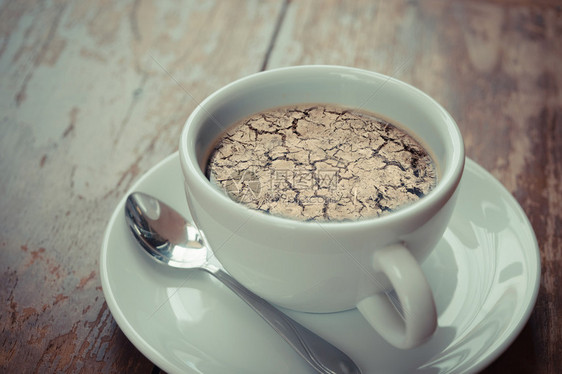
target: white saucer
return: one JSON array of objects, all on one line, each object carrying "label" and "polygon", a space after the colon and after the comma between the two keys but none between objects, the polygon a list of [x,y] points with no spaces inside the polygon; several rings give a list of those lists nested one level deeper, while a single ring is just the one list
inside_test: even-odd
[{"label": "white saucer", "polygon": [[[518,204],[499,182],[473,161],[468,159],[457,207],[444,237],[423,266],[434,292],[439,315],[439,327],[430,341],[415,350],[402,351],[389,346],[367,324],[356,310],[330,314],[312,314],[287,311],[290,316],[336,345],[354,359],[364,373],[462,373],[482,370],[503,352],[517,336],[528,319],[537,297],[540,273],[540,260],[536,238],[526,216]],[[170,373],[231,374],[313,373],[304,362],[255,312],[212,277],[202,272],[170,269],[155,263],[142,253],[126,226],[123,211],[125,196],[109,221],[102,248],[100,265],[103,290],[109,307],[120,328],[137,348],[160,368]],[[178,155],[174,153],[146,173],[130,190],[151,193],[188,216]]]}]

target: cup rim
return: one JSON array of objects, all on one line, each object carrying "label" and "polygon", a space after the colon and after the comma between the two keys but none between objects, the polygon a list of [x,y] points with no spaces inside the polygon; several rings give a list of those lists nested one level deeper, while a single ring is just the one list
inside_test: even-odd
[{"label": "cup rim", "polygon": [[[209,198],[224,204],[238,214],[244,214],[259,213],[261,222],[276,225],[292,225],[296,227],[311,227],[320,224],[324,227],[339,228],[361,227],[371,225],[388,225],[420,212],[431,211],[433,207],[443,205],[453,194],[460,181],[463,172],[465,161],[465,152],[463,139],[460,131],[454,119],[437,101],[421,90],[407,83],[387,75],[372,71],[353,67],[334,65],[299,65],[279,68],[258,72],[238,79],[222,87],[215,91],[198,104],[188,117],[184,125],[180,136],[179,151],[184,178],[189,178],[190,183],[196,183],[203,188]],[[428,194],[412,203],[388,214],[354,220],[336,221],[320,221],[316,220],[302,221],[255,210],[233,200],[213,186],[199,166],[194,143],[189,141],[195,139],[195,131],[202,126],[195,126],[194,121],[206,111],[205,106],[217,99],[237,86],[243,85],[267,75],[280,74],[292,71],[296,72],[310,70],[359,75],[368,75],[397,84],[420,95],[435,107],[445,121],[447,136],[453,145],[450,160],[450,166],[447,173],[443,172],[436,186]]]}]

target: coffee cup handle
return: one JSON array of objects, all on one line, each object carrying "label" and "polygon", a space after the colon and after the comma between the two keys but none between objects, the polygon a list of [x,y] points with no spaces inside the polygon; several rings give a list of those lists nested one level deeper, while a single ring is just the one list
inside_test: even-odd
[{"label": "coffee cup handle", "polygon": [[437,316],[435,304],[432,292],[419,264],[406,247],[401,244],[395,244],[374,252],[372,259],[372,265],[375,271],[384,273],[388,278],[400,302],[402,312],[400,313],[390,300],[386,293],[382,292],[367,297],[361,300],[357,305],[358,310],[370,324],[387,342],[401,349],[410,349],[420,345],[427,340],[434,332],[437,326]]}]

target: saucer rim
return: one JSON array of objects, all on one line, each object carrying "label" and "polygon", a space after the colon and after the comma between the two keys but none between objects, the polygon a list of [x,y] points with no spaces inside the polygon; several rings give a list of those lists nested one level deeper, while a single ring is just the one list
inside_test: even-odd
[{"label": "saucer rim", "polygon": [[[178,367],[167,359],[150,344],[132,325],[122,311],[112,289],[107,266],[106,266],[111,233],[119,217],[123,212],[124,204],[127,196],[147,180],[151,178],[155,171],[161,168],[175,158],[179,158],[179,153],[176,151],[158,162],[134,182],[116,206],[106,227],[101,249],[99,266],[102,289],[107,305],[118,326],[134,346],[153,363],[167,372],[185,372],[186,367]],[[537,300],[540,287],[541,270],[540,251],[536,235],[528,217],[519,203],[507,189],[490,173],[476,162],[466,156],[465,168],[469,168],[476,174],[482,175],[496,186],[506,198],[510,201],[511,207],[515,209],[524,222],[522,224],[529,228],[533,244],[532,248],[521,247],[536,264],[534,278],[530,270],[527,278],[530,286],[534,281],[533,291],[529,293],[530,297],[523,307],[524,311],[509,333],[498,346],[472,365],[467,372],[472,373],[481,371],[493,362],[510,347],[526,325],[533,311]]]},{"label": "saucer rim", "polygon": [[525,226],[530,230],[533,247],[528,249],[528,254],[532,253],[535,261],[535,272],[536,276],[533,279],[530,272],[528,278],[530,286],[531,280],[535,283],[524,312],[514,328],[497,348],[489,353],[487,357],[483,358],[470,368],[470,373],[478,373],[487,367],[506,351],[513,343],[521,333],[528,322],[536,304],[540,288],[541,270],[541,261],[540,250],[534,229],[527,215],[519,203],[507,188],[487,170],[476,162],[468,157],[466,157],[465,168],[469,167],[475,172],[484,176],[502,192],[511,204],[512,208],[516,209],[523,221]]}]

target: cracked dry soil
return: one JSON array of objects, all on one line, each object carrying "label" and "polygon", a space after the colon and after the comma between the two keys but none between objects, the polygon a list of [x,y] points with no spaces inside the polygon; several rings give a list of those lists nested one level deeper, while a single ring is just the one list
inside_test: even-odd
[{"label": "cracked dry soil", "polygon": [[260,211],[297,220],[343,221],[376,217],[409,204],[427,194],[436,184],[437,177],[434,163],[425,149],[408,134],[389,123],[367,112],[322,104],[313,104],[275,108],[249,116],[230,127],[217,142],[210,155],[206,170],[208,178],[234,200]]}]

